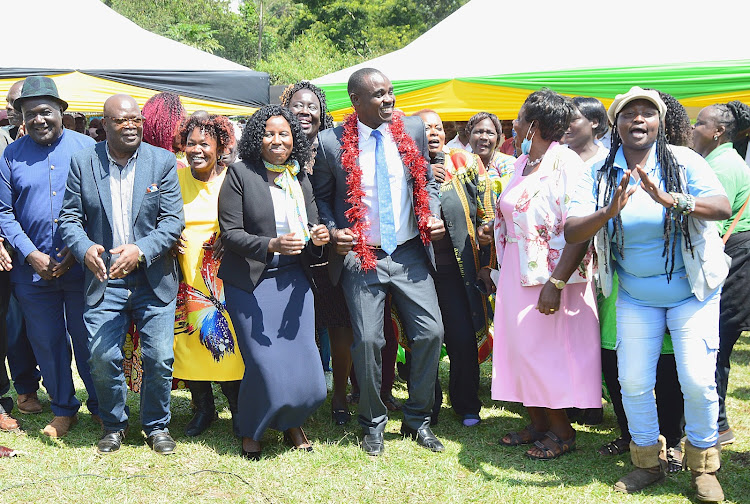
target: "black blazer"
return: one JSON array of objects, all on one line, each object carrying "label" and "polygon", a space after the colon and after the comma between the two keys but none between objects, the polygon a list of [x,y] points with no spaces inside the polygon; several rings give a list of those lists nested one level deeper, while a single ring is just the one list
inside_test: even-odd
[{"label": "black blazer", "polygon": [[[218,206],[218,217],[222,239],[225,250],[219,270],[218,275],[225,283],[249,292],[253,291],[274,254],[268,251],[269,241],[276,236],[276,225],[274,209],[265,167],[261,161],[253,162],[239,161],[229,166],[219,195]],[[298,177],[304,197],[308,220],[311,225],[318,224],[318,215],[311,184],[305,173],[301,170]],[[322,247],[315,247],[311,239],[299,257],[305,266],[311,261],[309,255],[318,256],[322,255]]]}]

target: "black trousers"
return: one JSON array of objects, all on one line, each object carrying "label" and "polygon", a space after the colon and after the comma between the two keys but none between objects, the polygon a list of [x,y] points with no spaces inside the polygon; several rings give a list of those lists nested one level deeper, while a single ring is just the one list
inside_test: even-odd
[{"label": "black trousers", "polygon": [[469,302],[462,277],[456,259],[449,265],[438,264],[434,279],[445,332],[444,341],[450,362],[449,384],[448,393],[453,409],[458,415],[479,414],[482,405],[478,397],[479,377],[478,351]]},{"label": "black trousers", "polygon": [[[674,447],[678,445],[683,435],[684,421],[684,401],[678,379],[674,355],[668,354],[661,354],[657,366],[655,392],[660,433],[666,438],[667,447]],[[621,391],[618,376],[617,357],[615,351],[602,348],[601,353],[602,369],[605,383],[608,389],[622,438],[630,442],[630,436],[627,419],[623,408]]]},{"label": "black trousers", "polygon": [[12,397],[6,397],[10,389],[10,383],[5,364],[8,343],[6,318],[10,297],[10,273],[3,270],[0,274],[0,413],[11,413],[14,404]]},{"label": "black trousers", "polygon": [[727,418],[725,401],[727,393],[730,369],[730,357],[734,346],[743,331],[750,329],[750,306],[747,299],[750,294],[750,231],[733,234],[728,240],[725,246],[725,251],[732,259],[730,270],[722,290],[721,297],[719,328],[719,336],[720,342],[717,357],[716,375],[717,391],[719,398],[719,408],[718,427],[720,432],[730,429]]}]

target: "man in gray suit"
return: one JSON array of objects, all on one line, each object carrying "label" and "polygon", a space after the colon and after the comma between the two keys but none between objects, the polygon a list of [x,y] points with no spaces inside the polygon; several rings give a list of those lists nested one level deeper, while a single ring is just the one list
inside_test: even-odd
[{"label": "man in gray suit", "polygon": [[114,95],[105,102],[102,122],[107,134],[107,140],[75,154],[72,159],[63,206],[59,219],[63,239],[79,263],[85,265],[85,286],[86,302],[84,320],[89,333],[90,365],[97,393],[101,398],[99,408],[105,432],[97,447],[100,455],[117,451],[126,433],[129,411],[125,403],[127,391],[122,369],[124,339],[130,320],[134,320],[140,335],[143,363],[143,383],[141,393],[141,423],[149,445],[155,452],[166,455],[174,452],[175,444],[168,431],[173,355],[173,325],[178,282],[176,261],[169,252],[185,226],[174,154],[142,142],[143,120],[136,101],[128,95]]},{"label": "man in gray suit", "polygon": [[424,125],[419,117],[394,117],[395,98],[390,80],[378,70],[366,68],[355,72],[349,79],[348,90],[355,113],[342,127],[321,131],[312,179],[321,222],[328,226],[336,253],[329,258],[329,270],[334,284],[341,280],[351,317],[354,337],[352,359],[360,387],[359,422],[363,429],[362,449],[369,455],[381,455],[384,449],[383,434],[387,420],[387,409],[380,398],[381,372],[381,349],[385,343],[383,331],[385,297],[390,293],[400,313],[411,348],[412,362],[409,398],[403,406],[404,419],[401,432],[432,451],[443,451],[443,446],[429,428],[443,328],[433,280],[434,258],[431,242],[446,234],[440,215],[438,187],[429,168],[427,143]]}]

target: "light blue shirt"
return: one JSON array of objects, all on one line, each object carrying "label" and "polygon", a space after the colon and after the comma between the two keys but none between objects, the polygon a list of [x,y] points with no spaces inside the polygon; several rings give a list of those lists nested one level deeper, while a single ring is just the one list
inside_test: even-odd
[{"label": "light blue shirt", "polygon": [[[640,186],[631,197],[621,213],[624,239],[622,255],[615,244],[613,221],[608,222],[613,257],[620,284],[619,296],[624,296],[634,303],[648,306],[673,307],[693,296],[686,274],[680,247],[682,236],[680,230],[673,237],[674,227],[670,233],[670,249],[664,257],[664,220],[668,210],[650,197]],[[697,197],[705,197],[726,194],[710,167],[700,155],[685,147],[669,146],[680,165],[685,168],[687,187],[685,192]],[[568,218],[588,216],[596,210],[596,204],[594,186],[598,170],[602,168],[605,161],[600,161],[591,168],[580,181],[574,193],[569,209]],[[660,187],[664,189],[654,145],[651,150],[644,170],[650,179],[658,182]],[[622,177],[627,165],[621,146],[614,160],[618,183]],[[668,256],[672,260],[671,245],[675,242],[674,267],[671,281],[667,282],[665,262]],[[640,183],[631,178],[629,184],[630,189]],[[606,180],[601,181],[601,192],[606,188]]]}]

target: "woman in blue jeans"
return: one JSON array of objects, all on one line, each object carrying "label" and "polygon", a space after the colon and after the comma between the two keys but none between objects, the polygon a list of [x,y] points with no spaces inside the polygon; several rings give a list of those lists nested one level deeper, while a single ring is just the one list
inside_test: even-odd
[{"label": "woman in blue jeans", "polygon": [[667,108],[657,91],[633,87],[629,92],[616,97],[607,114],[613,126],[611,151],[606,160],[595,164],[574,193],[565,227],[565,239],[572,244],[595,238],[602,291],[608,297],[611,293],[611,273],[616,270],[619,278],[616,347],[624,407],[631,436],[631,457],[636,469],[618,481],[614,490],[628,493],[638,491],[665,478],[664,462],[658,457],[664,450],[664,438],[660,437],[656,406],[653,394],[657,365],[665,329],[671,332],[680,383],[684,395],[687,438],[685,456],[699,500],[709,502],[723,501],[723,491],[715,475],[720,466],[720,446],[718,442],[718,398],[714,376],[718,343],[719,302],[721,286],[728,272],[728,266],[714,221],[729,218],[731,211],[725,192],[711,169],[699,155],[687,148],[668,145],[664,131],[664,118]]}]

